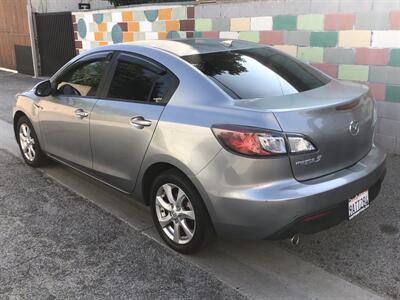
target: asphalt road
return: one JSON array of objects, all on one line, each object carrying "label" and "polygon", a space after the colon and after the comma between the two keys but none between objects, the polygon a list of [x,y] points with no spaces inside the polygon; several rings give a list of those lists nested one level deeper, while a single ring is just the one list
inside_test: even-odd
[{"label": "asphalt road", "polygon": [[96,206],[56,183],[39,171],[26,167],[18,158],[0,149],[0,297],[30,299],[94,299],[161,298],[176,299],[242,299],[240,294],[222,283],[213,276],[184,260],[175,253],[167,249]]},{"label": "asphalt road", "polygon": [[[16,291],[26,298],[33,296],[55,295],[62,297],[95,297],[106,294],[123,297],[129,295],[163,295],[170,297],[193,295],[224,297],[241,297],[236,292],[216,279],[211,272],[206,273],[181,257],[158,245],[112,216],[41,175],[35,179],[41,173],[25,167],[6,153],[0,152],[0,253],[6,253],[6,257],[0,254],[0,297]],[[294,247],[285,242],[271,243],[282,250],[282,270],[287,270],[284,253],[288,251],[299,259],[292,266],[296,269],[306,261],[359,286],[371,289],[386,297],[400,299],[400,180],[400,156],[389,156],[388,173],[380,196],[372,203],[370,208],[352,220],[324,232],[308,236],[302,236],[300,246]],[[0,119],[10,122],[14,94],[33,85],[37,81],[25,76],[5,74],[0,71]],[[203,256],[217,265],[228,257],[236,259],[239,251],[243,256],[257,255],[257,259],[263,259],[252,270],[259,268],[269,257],[267,242],[249,243],[245,246],[254,248],[254,252],[235,249],[245,242],[224,243],[225,251],[221,254],[212,252]],[[149,278],[160,288],[158,292],[144,283],[144,278]],[[182,273],[180,284],[174,285],[175,280],[168,281],[170,277],[175,279],[174,272]],[[189,283],[195,284],[190,294],[184,294],[183,287]],[[168,276],[164,276],[160,270],[171,270],[171,266],[179,266]],[[279,264],[269,264],[275,275],[279,272]],[[4,200],[10,192],[16,196],[12,199]],[[175,288],[168,289],[168,284],[162,285],[164,279]],[[141,273],[142,269],[155,277],[151,277]],[[90,246],[85,240],[94,241],[95,246]],[[65,205],[73,202],[73,211]],[[237,278],[237,282],[244,281],[248,278]],[[246,264],[250,264],[251,257],[247,257]],[[3,272],[3,265],[10,267]],[[225,266],[220,265],[221,273]],[[203,295],[198,293],[204,288]],[[283,278],[280,284],[285,285]],[[157,294],[162,290],[165,294]],[[19,217],[21,211],[25,214]],[[192,270],[194,274],[185,271]],[[255,283],[260,278],[254,278]],[[160,259],[167,257],[171,260]],[[251,277],[250,271],[246,276]]]}]

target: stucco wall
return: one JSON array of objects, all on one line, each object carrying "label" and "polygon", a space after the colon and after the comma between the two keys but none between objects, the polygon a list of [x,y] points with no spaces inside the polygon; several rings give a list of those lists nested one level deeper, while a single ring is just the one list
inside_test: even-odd
[{"label": "stucco wall", "polygon": [[42,13],[46,13],[66,11],[78,11],[78,4],[82,2],[91,4],[91,10],[110,8],[112,7],[108,1],[102,0],[84,0],[86,1],[78,0],[27,0],[31,3],[33,12]]},{"label": "stucco wall", "polygon": [[400,153],[400,0],[364,0],[360,1],[344,0],[317,1],[313,0],[261,0],[259,1],[235,1],[193,5],[151,6],[128,8],[96,12],[74,13],[76,46],[79,51],[111,43],[147,39],[158,39],[182,37],[195,37],[241,39],[268,44],[310,63],[332,76],[344,80],[353,80],[368,84],[379,105],[379,116],[376,141],[390,151]]}]

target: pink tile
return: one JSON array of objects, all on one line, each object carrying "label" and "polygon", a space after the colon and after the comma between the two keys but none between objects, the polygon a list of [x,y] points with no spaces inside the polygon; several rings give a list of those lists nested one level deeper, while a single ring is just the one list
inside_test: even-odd
[{"label": "pink tile", "polygon": [[368,83],[368,85],[371,91],[373,97],[377,100],[384,100],[385,96],[386,87],[385,84],[377,83]]},{"label": "pink tile", "polygon": [[201,37],[204,38],[219,38],[219,32],[202,32],[202,33]]},{"label": "pink tile", "polygon": [[387,65],[389,56],[389,49],[385,49],[363,48],[356,48],[355,57],[355,63],[357,64],[372,65]]},{"label": "pink tile", "polygon": [[390,14],[390,29],[400,29],[400,11],[392,11]]},{"label": "pink tile", "polygon": [[355,14],[327,14],[329,15],[325,15],[325,30],[352,30],[355,22]]},{"label": "pink tile", "polygon": [[260,34],[260,43],[274,45],[280,45],[284,44],[283,39],[283,32],[281,31],[261,31]]},{"label": "pink tile", "polygon": [[337,65],[329,64],[311,64],[315,67],[321,71],[329,75],[334,78],[337,78],[337,73],[338,69]]}]

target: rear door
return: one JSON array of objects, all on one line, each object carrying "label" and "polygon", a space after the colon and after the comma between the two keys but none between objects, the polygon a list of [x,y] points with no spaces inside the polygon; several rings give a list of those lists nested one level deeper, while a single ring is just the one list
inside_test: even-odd
[{"label": "rear door", "polygon": [[97,100],[97,95],[108,64],[109,53],[103,52],[89,55],[76,62],[71,66],[53,82],[56,91],[50,96],[41,99],[38,105],[40,109],[39,115],[40,121],[40,126],[44,141],[44,147],[47,152],[69,162],[88,168],[92,168],[92,157],[89,134],[89,122],[91,112]]},{"label": "rear door", "polygon": [[93,168],[98,177],[112,185],[126,192],[132,191],[144,156],[165,105],[174,91],[177,85],[176,77],[159,65],[142,57],[138,57],[128,54],[120,53],[114,59],[111,73],[101,98],[96,104],[91,114],[91,140],[93,156]]}]

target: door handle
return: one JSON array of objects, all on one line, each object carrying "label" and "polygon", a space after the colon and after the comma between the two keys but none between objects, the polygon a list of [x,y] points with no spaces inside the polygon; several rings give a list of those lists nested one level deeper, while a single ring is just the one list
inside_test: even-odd
[{"label": "door handle", "polygon": [[144,129],[142,128],[151,126],[152,122],[149,120],[143,119],[145,118],[141,116],[137,116],[130,119],[130,122],[135,128],[140,129]]},{"label": "door handle", "polygon": [[82,109],[78,109],[76,110],[75,111],[75,116],[81,119],[85,118],[89,116],[89,113],[85,111]]}]

